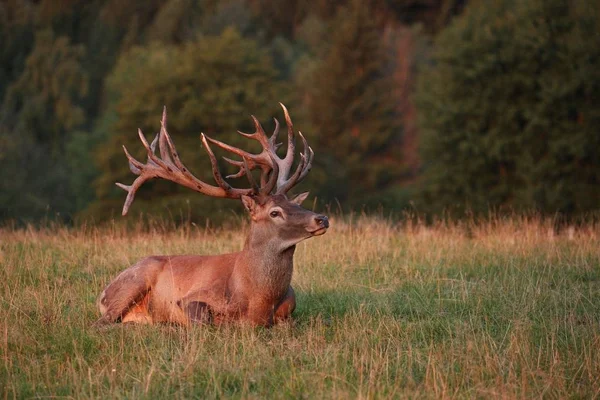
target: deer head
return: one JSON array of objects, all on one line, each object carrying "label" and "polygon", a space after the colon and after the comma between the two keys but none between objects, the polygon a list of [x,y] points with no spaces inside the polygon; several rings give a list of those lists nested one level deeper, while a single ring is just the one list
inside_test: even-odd
[{"label": "deer head", "polygon": [[[163,113],[160,131],[150,145],[141,130],[138,130],[139,137],[147,151],[148,159],[146,164],[141,163],[130,155],[123,145],[132,172],[138,176],[131,185],[116,184],[128,192],[122,214],[126,215],[137,190],[145,181],[157,177],[172,181],[209,196],[224,198],[241,199],[252,220],[252,228],[257,234],[251,236],[257,240],[268,240],[275,237],[282,248],[290,247],[307,238],[324,234],[329,226],[327,217],[302,208],[300,204],[309,196],[307,192],[288,200],[287,193],[305,177],[311,168],[314,155],[302,133],[298,132],[303,144],[303,150],[300,154],[300,159],[293,173],[292,169],[295,153],[295,135],[292,122],[286,107],[280,103],[283,110],[288,130],[287,150],[283,159],[275,153],[281,144],[277,142],[279,131],[279,122],[275,118],[275,129],[271,136],[267,137],[259,121],[252,115],[256,131],[251,134],[241,132],[237,133],[261,143],[262,151],[258,154],[253,154],[201,134],[203,144],[211,162],[213,176],[217,186],[206,183],[193,175],[182,163],[171,138],[167,131],[167,115],[165,106]],[[224,157],[225,161],[239,168],[238,172],[225,178],[238,178],[246,175],[251,188],[235,188],[225,181],[218,168],[217,161],[209,142],[240,157],[241,161]],[[260,170],[260,186],[255,180],[251,172],[256,169]],[[155,154],[158,143],[160,157]]]},{"label": "deer head", "polygon": [[242,200],[251,217],[252,223],[251,232],[247,246],[256,247],[269,241],[276,251],[281,251],[287,249],[308,238],[324,234],[329,226],[328,218],[305,209],[300,206],[301,202],[308,196],[308,191],[290,199],[281,193],[265,197],[258,197],[242,196]]}]

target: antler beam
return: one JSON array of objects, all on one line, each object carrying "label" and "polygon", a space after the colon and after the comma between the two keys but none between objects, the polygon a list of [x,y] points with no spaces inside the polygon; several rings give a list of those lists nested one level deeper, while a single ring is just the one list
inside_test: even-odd
[{"label": "antler beam", "polygon": [[[164,107],[161,123],[161,129],[150,145],[142,131],[138,129],[140,139],[147,152],[147,162],[144,164],[132,157],[124,145],[123,149],[128,159],[131,171],[138,176],[131,185],[115,184],[128,192],[121,214],[126,215],[134,199],[136,193],[143,183],[153,178],[163,178],[212,197],[239,199],[243,195],[269,195],[275,189],[275,194],[285,194],[305,177],[311,167],[314,154],[303,135],[299,132],[304,148],[295,172],[290,177],[295,151],[295,138],[292,121],[285,106],[280,103],[283,109],[288,129],[288,143],[285,158],[280,158],[276,152],[281,143],[276,143],[279,131],[279,122],[275,119],[275,130],[269,139],[259,121],[253,115],[252,118],[256,129],[255,133],[249,134],[237,131],[242,135],[259,142],[263,150],[258,154],[253,154],[201,134],[202,141],[211,162],[213,176],[217,186],[209,184],[195,177],[181,161],[174,144],[167,130],[167,111]],[[235,174],[227,176],[227,178],[237,178],[246,175],[252,188],[235,188],[225,181],[219,170],[216,158],[208,142],[241,157],[241,161],[223,158],[229,163],[241,169]],[[252,169],[261,169],[261,177],[260,188],[255,182],[251,173]],[[160,157],[155,154],[158,144]]]}]

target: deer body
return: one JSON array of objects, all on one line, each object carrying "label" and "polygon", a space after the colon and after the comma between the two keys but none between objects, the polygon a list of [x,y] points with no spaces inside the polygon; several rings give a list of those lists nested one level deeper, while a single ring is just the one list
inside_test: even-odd
[{"label": "deer body", "polygon": [[104,291],[99,300],[99,308],[104,309],[104,300],[123,295],[122,302],[111,302],[122,307],[102,310],[107,321],[116,320],[120,316],[121,322],[138,322],[142,323],[171,322],[187,325],[191,322],[210,323],[219,323],[237,320],[263,325],[271,325],[274,321],[287,318],[295,307],[295,300],[290,286],[292,267],[291,263],[279,265],[278,277],[274,279],[254,273],[256,266],[249,264],[244,252],[215,256],[162,256],[148,257],[126,270],[110,285]]},{"label": "deer body", "polygon": [[[204,136],[203,141],[213,164],[213,174],[220,187],[209,186],[191,175],[181,163],[166,130],[166,111],[164,115],[161,131],[151,146],[140,136],[148,152],[149,160],[147,164],[141,164],[127,153],[133,172],[141,176],[130,186],[119,185],[130,192],[122,213],[125,214],[138,187],[146,180],[157,176],[172,180],[213,196],[241,199],[251,218],[250,231],[243,249],[236,253],[208,256],[183,255],[179,256],[153,256],[145,258],[121,273],[104,290],[97,301],[101,314],[98,324],[121,322],[149,323],[164,322],[186,325],[193,323],[218,323],[237,321],[266,326],[288,318],[295,309],[295,295],[291,283],[295,245],[305,239],[324,234],[329,226],[328,218],[303,208],[299,205],[308,196],[305,192],[289,200],[285,193],[307,174],[312,161],[312,150],[305,145],[305,150],[294,174],[288,178],[294,148],[291,121],[284,106],[288,132],[288,152],[283,160],[277,156],[275,142],[279,125],[271,138],[267,139],[258,121],[254,118],[257,132],[251,136],[263,144],[263,152],[257,156],[213,140],[208,140],[243,157],[243,162],[226,160],[241,168],[236,177],[246,175],[254,186],[250,172],[251,168],[260,168],[262,188],[249,190],[231,188],[220,175],[213,155]],[[153,154],[157,141],[161,144],[161,160]],[[277,192],[270,193],[277,186]]]}]

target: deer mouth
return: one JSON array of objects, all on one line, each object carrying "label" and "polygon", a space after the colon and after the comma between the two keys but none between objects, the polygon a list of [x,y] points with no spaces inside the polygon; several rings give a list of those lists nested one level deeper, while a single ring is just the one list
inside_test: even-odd
[{"label": "deer mouth", "polygon": [[326,232],[328,228],[327,227],[323,227],[309,232],[312,236],[318,236],[322,235]]}]

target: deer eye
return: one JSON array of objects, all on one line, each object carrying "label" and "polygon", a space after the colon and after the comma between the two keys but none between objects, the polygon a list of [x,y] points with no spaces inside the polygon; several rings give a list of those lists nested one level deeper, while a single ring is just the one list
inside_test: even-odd
[{"label": "deer eye", "polygon": [[277,217],[281,216],[281,212],[276,210],[274,210],[270,212],[270,216],[273,218],[277,218]]}]

